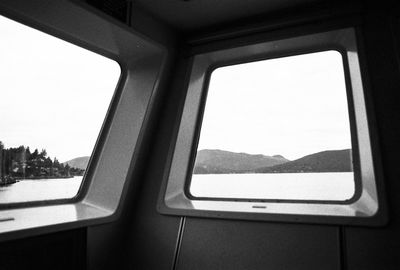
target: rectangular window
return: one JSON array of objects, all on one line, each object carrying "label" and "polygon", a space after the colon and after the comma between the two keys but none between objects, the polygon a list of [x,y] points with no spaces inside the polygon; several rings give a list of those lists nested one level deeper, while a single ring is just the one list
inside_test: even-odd
[{"label": "rectangular window", "polygon": [[67,42],[0,16],[0,93],[1,97],[0,110],[0,204],[68,198],[74,197],[78,191],[91,154],[115,89],[121,72],[117,62]]},{"label": "rectangular window", "polygon": [[385,223],[385,208],[380,181],[379,164],[372,153],[379,157],[379,153],[373,151],[374,126],[369,125],[368,115],[374,113],[363,97],[368,90],[363,80],[355,28],[345,28],[331,31],[309,34],[214,50],[194,55],[183,108],[168,174],[159,197],[158,208],[160,213],[180,216],[184,215],[204,217],[293,222],[311,222],[335,224],[376,225]]},{"label": "rectangular window", "polygon": [[337,51],[332,50],[222,67],[213,71],[210,80],[194,167],[189,189],[191,195],[198,198],[305,200],[345,201],[351,199],[355,193],[355,185],[352,160],[352,147],[347,96],[342,55]]}]

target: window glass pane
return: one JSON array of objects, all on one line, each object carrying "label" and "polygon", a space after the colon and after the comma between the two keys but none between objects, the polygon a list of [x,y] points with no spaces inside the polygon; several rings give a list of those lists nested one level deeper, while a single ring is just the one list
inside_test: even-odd
[{"label": "window glass pane", "polygon": [[84,173],[121,72],[118,63],[102,56],[49,35],[0,16],[0,93],[1,97],[0,106],[0,203],[9,203],[66,198],[71,198],[76,195],[81,184]]},{"label": "window glass pane", "polygon": [[196,197],[258,199],[323,200],[348,200],[354,195],[355,189],[351,149],[351,138],[346,88],[341,54],[336,51],[320,52],[261,61],[218,68],[212,74],[210,81],[194,169],[189,192]]}]

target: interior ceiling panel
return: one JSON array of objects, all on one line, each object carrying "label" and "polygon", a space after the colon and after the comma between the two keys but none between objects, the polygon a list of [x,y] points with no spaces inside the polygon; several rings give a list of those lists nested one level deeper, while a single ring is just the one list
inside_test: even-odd
[{"label": "interior ceiling panel", "polygon": [[133,0],[133,7],[137,6],[145,10],[154,16],[166,22],[175,28],[182,31],[192,31],[244,18],[251,16],[264,14],[286,9],[292,9],[298,7],[303,7],[311,4],[329,2],[329,0]]}]

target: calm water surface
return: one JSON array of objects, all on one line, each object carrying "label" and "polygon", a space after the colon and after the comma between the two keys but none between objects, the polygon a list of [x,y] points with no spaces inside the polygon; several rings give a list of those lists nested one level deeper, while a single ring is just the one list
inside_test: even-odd
[{"label": "calm water surface", "polygon": [[0,203],[21,202],[31,201],[46,200],[65,198],[70,198],[74,197],[77,193],[81,184],[82,180],[82,176],[72,177],[74,178],[60,179],[54,179],[32,180],[24,180],[8,186],[0,187]]},{"label": "calm water surface", "polygon": [[[207,175],[193,175],[190,191],[196,197],[230,198],[269,199],[291,199],[314,200],[345,200],[352,197],[355,190],[353,173],[348,172],[344,173],[316,173],[260,174],[229,174]],[[0,187],[0,203],[20,202],[69,198],[74,197],[77,193],[81,184],[82,176],[66,179],[26,180],[4,187]]]},{"label": "calm water surface", "polygon": [[190,190],[192,195],[198,197],[225,198],[271,199],[304,200],[343,200],[350,199],[353,195],[355,191],[354,174],[351,172],[343,172],[339,173],[290,173],[268,174],[227,174],[205,175],[193,175]]}]

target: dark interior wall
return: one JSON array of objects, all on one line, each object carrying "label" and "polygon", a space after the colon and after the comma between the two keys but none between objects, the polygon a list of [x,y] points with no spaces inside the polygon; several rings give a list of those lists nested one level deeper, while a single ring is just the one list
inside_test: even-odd
[{"label": "dark interior wall", "polygon": [[45,235],[26,238],[14,241],[9,241],[0,243],[0,269],[5,270],[30,269],[52,270],[56,269],[63,270],[69,270],[71,269],[82,270],[86,269],[86,229],[78,229],[74,230],[49,234]]},{"label": "dark interior wall", "polygon": [[400,269],[400,198],[399,194],[400,188],[399,174],[400,176],[399,158],[397,154],[400,150],[400,95],[399,42],[400,25],[399,21],[398,10],[383,10],[378,7],[374,9],[364,14],[365,22],[363,30],[366,57],[365,58],[368,68],[371,91],[370,99],[374,108],[379,141],[386,192],[389,209],[389,222],[386,227],[378,228],[346,227],[345,232],[347,263],[348,269]]},{"label": "dark interior wall", "polygon": [[172,123],[176,123],[177,113],[176,107],[184,102],[184,94],[185,88],[182,84],[182,80],[188,73],[188,60],[182,60],[177,63],[172,73],[174,78],[170,85],[167,95],[167,101],[162,107],[161,113],[166,117],[161,118],[154,133],[154,143],[150,150],[149,158],[147,162],[147,169],[143,176],[143,181],[141,185],[137,187],[135,204],[132,210],[131,216],[128,222],[130,229],[126,236],[127,242],[126,248],[130,251],[130,256],[126,262],[125,268],[129,269],[173,269],[175,259],[176,249],[179,243],[179,237],[182,219],[181,217],[160,215],[157,211],[156,208],[160,186],[166,172],[166,164],[168,164],[170,143],[174,136],[173,131],[176,127]]},{"label": "dark interior wall", "polygon": [[187,218],[185,225],[182,242],[176,269],[189,269],[193,270],[210,269],[317,269],[331,270],[340,268],[338,229],[332,226],[319,226],[238,221],[214,220]]},{"label": "dark interior wall", "polygon": [[[173,217],[163,217],[161,224],[159,215],[155,215],[150,207],[154,205],[157,198],[158,189],[161,170],[156,168],[150,169],[147,164],[152,155],[151,151],[158,131],[156,129],[159,123],[160,110],[163,105],[170,83],[176,71],[176,53],[179,46],[179,36],[175,31],[137,7],[133,7],[131,16],[127,24],[137,31],[162,45],[167,51],[165,68],[161,76],[157,91],[153,94],[155,98],[149,111],[148,124],[143,131],[141,144],[138,153],[137,163],[127,188],[125,200],[121,202],[120,218],[115,222],[87,228],[87,261],[88,269],[133,269],[143,261],[147,261],[142,265],[171,265],[174,257],[176,236],[181,218]],[[155,162],[162,165],[164,157],[162,147],[157,155],[162,159]],[[149,168],[155,176],[148,178],[144,176]],[[140,242],[140,249],[136,244]],[[137,269],[150,269],[146,267]]]},{"label": "dark interior wall", "polygon": [[[187,54],[183,54],[174,74],[174,82],[169,88],[165,103],[160,115],[160,119],[147,167],[147,171],[138,198],[132,226],[130,248],[132,256],[128,266],[140,269],[170,269],[173,260],[173,269],[352,269],[400,269],[400,233],[399,218],[400,197],[396,195],[400,188],[397,179],[399,174],[398,159],[400,130],[399,87],[398,37],[399,23],[395,18],[393,7],[381,5],[365,4],[349,14],[347,10],[341,13],[329,14],[329,19],[317,18],[310,24],[302,18],[300,22],[270,29],[265,33],[258,32],[225,40],[217,38],[209,43],[208,39],[199,46],[188,51],[204,51],[245,43],[245,39],[254,40],[270,34],[274,36],[312,31],[318,28],[324,29],[354,25],[360,29],[359,39],[365,54],[361,56],[369,75],[367,79],[370,83],[367,94],[372,111],[378,133],[378,146],[383,164],[382,170],[387,191],[389,210],[389,223],[385,226],[375,228],[257,222],[195,218],[182,218],[180,225],[178,217],[159,215],[156,210],[156,201],[161,181],[168,169],[170,138],[175,136],[176,126],[186,86],[184,80],[186,67],[191,64]],[[172,243],[165,245],[167,238],[177,245],[174,258],[166,259],[164,253],[159,262],[159,255],[163,250],[172,255]]]},{"label": "dark interior wall", "polygon": [[[181,232],[173,269],[287,269],[340,269],[343,264],[343,255],[340,248],[343,244],[341,228],[337,226],[275,223],[246,221],[209,219],[186,217],[180,228]],[[198,52],[240,45],[259,40],[309,32],[317,31],[321,26],[317,27],[313,24],[295,25],[283,29],[277,28],[268,33],[258,33],[245,36],[236,37],[229,40],[221,40],[217,38],[215,42],[202,44],[190,49],[188,55],[192,52]],[[180,87],[172,87],[173,91],[181,91],[181,97],[186,89],[183,76],[179,75],[175,78]],[[321,22],[323,30],[342,25],[342,20],[330,22]],[[165,126],[171,127],[169,132],[174,132],[174,127],[169,120],[165,120],[161,126],[162,130],[158,134],[165,134],[168,130]],[[159,265],[149,268],[147,264],[137,265],[139,269],[168,269]],[[175,97],[169,97],[167,103],[181,105]],[[161,165],[154,160],[149,165],[160,169]],[[181,106],[173,106],[175,111],[180,110]],[[160,226],[164,217],[159,214]],[[164,170],[168,171],[168,163],[164,165]],[[154,208],[148,207],[149,211],[153,211],[157,215]],[[146,181],[155,181],[155,179],[146,178]],[[136,243],[138,250],[142,243]],[[163,115],[171,115],[170,110]],[[157,139],[162,140],[160,135]]]}]

